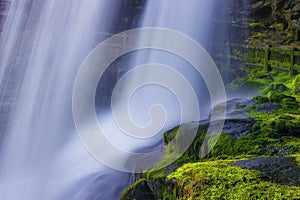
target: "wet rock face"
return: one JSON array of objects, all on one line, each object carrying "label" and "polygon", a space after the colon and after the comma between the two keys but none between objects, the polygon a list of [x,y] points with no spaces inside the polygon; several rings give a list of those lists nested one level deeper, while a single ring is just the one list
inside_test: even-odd
[{"label": "wet rock face", "polygon": [[253,1],[250,5],[249,9],[251,10],[251,17],[255,18],[256,19],[265,19],[269,17],[272,13],[272,8],[270,2],[261,0],[263,1]]},{"label": "wet rock face", "polygon": [[298,4],[294,5],[291,10],[291,18],[294,25],[298,30],[299,32],[300,30],[300,1],[298,1]]},{"label": "wet rock face", "polygon": [[120,200],[156,200],[163,199],[164,195],[168,194],[168,196],[172,196],[172,192],[174,192],[174,188],[176,187],[177,183],[177,182],[161,180],[157,179],[155,180],[147,179],[149,180],[143,179],[142,179],[138,181],[121,196]]},{"label": "wet rock face", "polygon": [[232,120],[226,120],[224,127],[222,132],[226,134],[228,134],[232,136],[234,140],[236,140],[240,137],[242,137],[250,133],[252,127],[254,123],[254,120],[250,118],[246,119],[242,119],[236,120],[230,119]]},{"label": "wet rock face", "polygon": [[222,133],[228,134],[232,136],[234,140],[236,140],[240,137],[247,135],[251,131],[253,124],[254,126],[255,120],[246,115],[249,113],[247,106],[251,106],[255,104],[251,101],[246,99],[235,98],[228,101],[227,102],[226,116],[224,125]]},{"label": "wet rock face", "polygon": [[139,200],[145,199],[150,200],[154,200],[156,199],[153,192],[150,188],[147,181],[146,180],[138,183],[135,188],[132,189],[127,192],[126,196],[122,197],[121,200],[130,200],[134,199]]},{"label": "wet rock face", "polygon": [[261,172],[261,177],[263,180],[283,185],[290,185],[299,186],[300,184],[300,169],[293,158],[291,157],[267,157],[263,158],[258,158],[247,160],[241,160],[236,162],[235,165],[241,167],[245,169],[253,170],[257,170]]},{"label": "wet rock face", "polygon": [[249,21],[250,35],[247,41],[252,45],[257,45],[262,46],[271,45],[274,47],[290,49],[295,48],[299,45],[300,37],[299,33],[300,29],[300,0],[253,0],[249,2],[248,13],[249,11]]}]

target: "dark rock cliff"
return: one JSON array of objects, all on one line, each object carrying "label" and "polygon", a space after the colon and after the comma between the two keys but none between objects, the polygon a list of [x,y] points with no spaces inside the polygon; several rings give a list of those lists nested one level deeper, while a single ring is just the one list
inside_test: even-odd
[{"label": "dark rock cliff", "polygon": [[279,48],[288,49],[296,48],[300,46],[300,0],[251,0],[248,11],[249,15],[249,19],[250,35],[248,41],[250,45],[258,45],[264,47],[268,45]]}]

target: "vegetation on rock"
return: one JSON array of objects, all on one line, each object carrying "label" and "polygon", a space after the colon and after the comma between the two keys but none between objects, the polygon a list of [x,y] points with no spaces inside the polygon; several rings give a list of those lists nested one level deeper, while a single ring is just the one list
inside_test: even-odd
[{"label": "vegetation on rock", "polygon": [[[252,67],[241,67],[237,69],[240,76],[227,85],[227,92],[234,94],[245,94],[249,96],[255,94],[251,101],[242,103],[236,102],[234,111],[231,111],[232,116],[225,120],[223,132],[213,137],[206,138],[207,122],[201,122],[198,128],[197,135],[190,146],[179,159],[170,165],[161,169],[143,173],[141,179],[125,191],[121,199],[190,199],[300,199],[300,102],[300,75],[292,76],[287,72],[277,69],[269,71],[259,66]],[[250,32],[248,39],[249,44],[263,47],[271,45],[279,49],[292,49],[299,47],[300,17],[299,1],[290,1],[278,0],[274,1],[262,0],[255,0],[250,2],[249,12],[250,20],[249,24]],[[180,140],[178,134],[178,127],[164,133],[165,146],[174,140]],[[203,158],[199,158],[199,153],[204,142],[215,144],[210,152]],[[166,149],[166,158],[161,162],[166,162],[179,152],[173,145]],[[146,196],[140,195],[144,191]]]},{"label": "vegetation on rock", "polygon": [[260,172],[253,170],[246,170],[233,165],[233,161],[223,160],[225,161],[210,161],[185,164],[167,177],[167,180],[176,180],[178,185],[178,189],[176,198],[179,199],[293,199],[300,198],[300,187],[293,186],[279,185],[264,181],[260,177]]},{"label": "vegetation on rock", "polygon": [[[274,169],[278,168],[278,162],[274,164],[268,156],[278,157],[282,166],[289,166],[291,161],[300,165],[300,110],[299,95],[295,95],[293,91],[294,83],[298,80],[298,76],[291,78],[287,73],[277,72],[273,72],[267,76],[254,75],[257,70],[249,71],[249,80],[263,84],[258,92],[262,96],[254,96],[251,103],[236,103],[234,113],[246,109],[245,115],[254,120],[254,123],[246,119],[229,119],[225,120],[225,124],[224,133],[219,134],[214,147],[204,159],[199,159],[199,153],[206,134],[207,124],[203,122],[199,126],[197,135],[192,144],[184,154],[174,163],[169,166],[157,171],[147,172],[143,174],[144,179],[132,186],[125,196],[133,198],[137,197],[132,191],[140,190],[140,188],[147,188],[146,195],[152,194],[153,199],[273,199],[300,199],[300,188],[299,184],[300,180],[292,181],[285,177],[295,177],[294,173],[299,174],[300,168],[295,164],[297,169],[287,170],[286,174],[276,171],[268,170],[267,172],[259,168]],[[175,139],[179,139],[177,135],[178,127],[165,133],[164,139],[166,144]],[[239,135],[233,134],[235,128],[240,131],[237,124],[251,127],[249,132]],[[166,159],[173,157],[170,152],[174,153],[174,149],[167,149]],[[243,168],[234,164],[240,161],[247,161]],[[265,160],[265,164],[252,160],[258,157]],[[287,159],[280,160],[280,158],[289,158],[286,156],[293,156],[294,162]],[[258,166],[251,168],[249,163],[254,163]],[[226,129],[232,125],[232,129]]]}]

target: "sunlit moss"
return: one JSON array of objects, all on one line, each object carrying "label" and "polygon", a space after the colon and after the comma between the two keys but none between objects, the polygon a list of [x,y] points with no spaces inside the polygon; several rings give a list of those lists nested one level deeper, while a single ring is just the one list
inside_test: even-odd
[{"label": "sunlit moss", "polygon": [[294,79],[292,83],[292,87],[294,94],[300,94],[300,74],[298,75],[294,78]]},{"label": "sunlit moss", "polygon": [[218,139],[212,150],[209,153],[208,157],[229,156],[233,155],[234,153],[233,146],[234,148],[234,140],[231,135],[225,134],[221,134],[218,138]]},{"label": "sunlit moss", "polygon": [[[248,134],[234,140],[232,136],[228,134],[218,134],[217,137],[212,137],[205,141],[207,127],[201,125],[193,142],[180,158],[170,166],[154,171],[144,173],[143,177],[147,180],[153,181],[160,186],[160,199],[300,199],[300,187],[279,185],[261,180],[259,171],[246,170],[233,165],[234,160],[243,160],[247,158],[271,156],[293,156],[300,167],[300,114],[299,95],[293,94],[293,88],[294,78],[287,73],[274,70],[268,74],[260,70],[253,70],[257,73],[250,72],[248,79],[242,78],[236,81],[236,88],[241,83],[245,86],[255,84],[261,92],[261,96],[257,96],[253,98],[254,104],[248,107],[249,111],[248,116],[254,119],[255,122]],[[166,145],[172,141],[181,140],[178,135],[178,127],[165,133],[164,140]],[[167,162],[177,156],[180,151],[174,146],[169,146],[166,150],[166,156],[161,162]],[[213,147],[204,159],[199,159],[199,154],[204,146],[204,142]],[[179,167],[175,172],[172,170]]]},{"label": "sunlit moss", "polygon": [[177,198],[180,199],[296,199],[300,198],[300,187],[292,186],[282,186],[260,180],[260,172],[252,170],[247,170],[234,166],[231,161],[208,161],[206,162],[202,162],[186,164],[167,177],[168,180],[176,179],[178,185]]},{"label": "sunlit moss", "polygon": [[278,92],[269,91],[271,92],[268,92],[267,96],[270,102],[275,102],[280,103],[283,99],[288,98],[295,100],[295,97],[289,96],[286,95]]},{"label": "sunlit moss", "polygon": [[297,155],[295,155],[295,160],[300,168],[300,154]]}]

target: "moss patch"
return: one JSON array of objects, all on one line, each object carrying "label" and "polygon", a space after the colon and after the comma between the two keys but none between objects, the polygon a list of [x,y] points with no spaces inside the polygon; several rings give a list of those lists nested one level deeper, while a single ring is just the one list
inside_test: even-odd
[{"label": "moss patch", "polygon": [[300,74],[298,75],[294,78],[294,79],[292,83],[292,89],[294,93],[294,94],[299,95],[300,93]]},{"label": "moss patch", "polygon": [[[269,182],[276,180],[285,181],[284,177],[280,175],[274,179],[264,179],[266,172],[262,171],[248,170],[232,165],[238,160],[245,160],[245,158],[255,158],[259,157],[264,158],[268,156],[279,156],[283,157],[293,155],[296,161],[300,166],[300,114],[299,95],[294,95],[292,91],[294,80],[287,74],[274,71],[267,75],[255,74],[254,73],[248,74],[252,81],[259,83],[261,96],[253,97],[253,101],[249,106],[244,108],[249,110],[247,115],[254,120],[249,129],[249,133],[236,138],[228,133],[222,133],[208,139],[207,144],[215,143],[214,147],[204,159],[199,159],[199,153],[206,136],[207,124],[199,126],[197,134],[192,144],[177,161],[168,166],[161,169],[155,170],[159,165],[153,167],[154,171],[143,173],[144,179],[126,192],[131,194],[135,190],[140,190],[139,188],[146,184],[152,184],[152,187],[158,188],[157,193],[155,197],[159,196],[159,199],[300,199],[300,188],[296,186],[280,185]],[[182,140],[184,135],[178,136],[178,127],[165,133],[164,137],[165,141],[165,145],[178,140]],[[160,164],[162,164],[179,155],[182,150],[172,145],[167,147],[165,157]],[[238,124],[242,124],[242,120],[236,119]],[[225,123],[229,123],[229,119]],[[241,79],[241,82],[246,81]]]},{"label": "moss patch", "polygon": [[206,162],[202,162],[189,164],[186,164],[167,177],[168,180],[176,180],[178,184],[177,198],[182,199],[267,199],[296,199],[300,198],[300,187],[292,186],[281,186],[273,183],[262,181],[260,177],[260,173],[258,171],[250,170],[245,170],[239,167],[233,166],[232,161],[210,161]]}]

